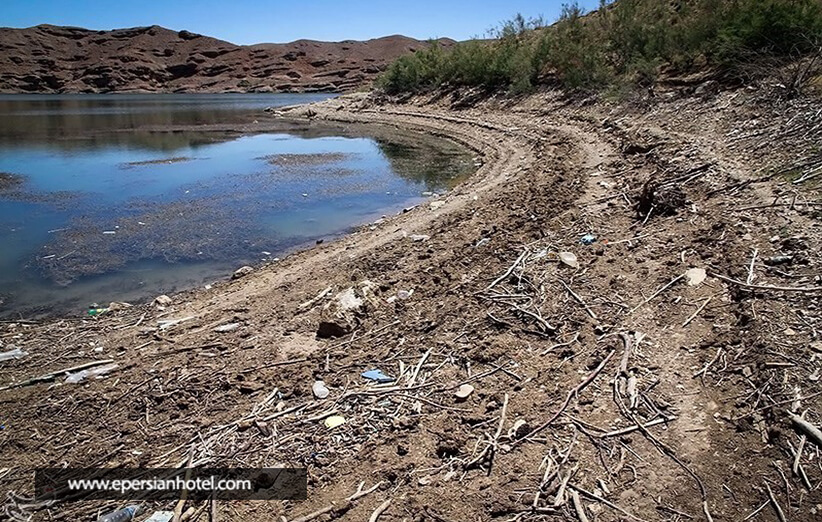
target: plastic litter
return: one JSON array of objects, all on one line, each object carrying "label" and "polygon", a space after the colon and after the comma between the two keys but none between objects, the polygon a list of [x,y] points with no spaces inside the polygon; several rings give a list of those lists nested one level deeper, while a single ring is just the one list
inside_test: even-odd
[{"label": "plastic litter", "polygon": [[91,378],[101,378],[112,371],[118,368],[118,364],[116,363],[98,367],[92,369],[82,370],[78,372],[69,374],[66,379],[65,383],[77,384]]},{"label": "plastic litter", "polygon": [[584,235],[580,240],[581,243],[585,245],[590,245],[596,242],[597,238],[597,236],[589,233],[589,234]]},{"label": "plastic litter", "polygon": [[173,301],[172,300],[169,296],[165,295],[160,295],[155,298],[154,303],[156,305],[159,307],[165,307],[171,305]]},{"label": "plastic litter", "polygon": [[215,332],[224,333],[233,331],[237,329],[241,326],[240,323],[228,323],[230,324],[221,325],[215,328],[214,329]]},{"label": "plastic litter", "polygon": [[18,347],[12,345],[8,345],[8,348],[12,348],[8,351],[4,352],[0,352],[0,362],[1,362],[13,359],[19,359],[29,354]]},{"label": "plastic litter", "polygon": [[168,522],[172,520],[174,513],[171,511],[155,511],[151,516],[143,522]]},{"label": "plastic litter", "polygon": [[158,320],[157,324],[160,330],[164,330],[173,326],[192,319],[195,318],[192,316],[182,318],[178,319]]},{"label": "plastic litter", "polygon": [[579,263],[577,257],[574,253],[565,251],[559,253],[558,256],[559,260],[564,264],[573,268],[579,268]]},{"label": "plastic litter", "polygon": [[381,370],[375,369],[364,372],[361,375],[362,377],[380,383],[385,383],[392,382],[396,379],[385,374]]},{"label": "plastic litter", "polygon": [[398,291],[397,296],[398,299],[402,300],[406,300],[410,298],[413,294],[414,290],[412,289],[410,290],[402,290]]},{"label": "plastic litter", "polygon": [[462,384],[459,388],[455,394],[456,398],[460,400],[464,400],[468,398],[472,394],[474,390],[473,386],[469,384]]},{"label": "plastic litter", "polygon": [[336,416],[331,416],[325,419],[324,424],[327,428],[332,429],[344,424],[346,422],[345,418],[341,416],[335,415]]},{"label": "plastic litter", "polygon": [[690,286],[697,286],[703,283],[706,279],[707,275],[705,270],[701,268],[691,268],[685,272],[686,283]]},{"label": "plastic litter", "polygon": [[480,248],[490,242],[490,238],[482,238],[475,244],[475,248]]},{"label": "plastic litter", "polygon": [[110,310],[106,307],[100,307],[98,304],[94,303],[90,305],[89,304],[88,315],[91,316],[95,316],[100,315]]},{"label": "plastic litter", "polygon": [[793,256],[785,255],[776,255],[778,256],[773,256],[769,258],[764,259],[764,263],[769,266],[775,266],[792,263],[793,259]]},{"label": "plastic litter", "polygon": [[140,505],[131,505],[124,508],[100,517],[96,522],[127,522],[133,520],[136,515],[140,513],[141,509]]},{"label": "plastic litter", "polygon": [[323,399],[327,398],[330,392],[322,380],[318,380],[314,382],[312,387],[312,391],[315,397],[319,399]]}]

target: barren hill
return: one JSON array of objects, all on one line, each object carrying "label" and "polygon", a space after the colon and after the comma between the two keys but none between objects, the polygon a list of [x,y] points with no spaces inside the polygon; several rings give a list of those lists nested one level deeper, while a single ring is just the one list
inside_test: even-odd
[{"label": "barren hill", "polygon": [[[24,29],[0,28],[0,92],[12,93],[23,92],[41,93],[70,92],[91,93],[106,92],[331,92],[351,90],[371,82],[386,65],[402,54],[415,51],[428,43],[398,35],[363,41],[324,42],[303,40],[282,44],[263,44],[243,46],[186,31],[174,31],[157,26],[99,31],[70,27],[40,25]],[[451,45],[451,40],[443,40],[443,44]]]}]

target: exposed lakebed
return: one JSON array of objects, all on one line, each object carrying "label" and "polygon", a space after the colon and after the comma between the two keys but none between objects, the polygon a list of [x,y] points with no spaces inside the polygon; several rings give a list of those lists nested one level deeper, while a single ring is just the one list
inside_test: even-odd
[{"label": "exposed lakebed", "polygon": [[80,313],[91,302],[138,301],[155,295],[189,288],[223,278],[240,265],[274,259],[296,246],[334,236],[423,200],[423,193],[445,191],[474,168],[468,152],[450,142],[379,127],[336,127],[306,122],[258,123],[264,107],[316,101],[319,95],[118,95],[30,96],[0,96],[0,284],[0,314]]}]

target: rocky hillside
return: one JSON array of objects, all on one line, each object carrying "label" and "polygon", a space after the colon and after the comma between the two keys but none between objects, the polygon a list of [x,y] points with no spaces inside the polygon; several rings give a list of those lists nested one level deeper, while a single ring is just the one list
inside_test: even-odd
[{"label": "rocky hillside", "polygon": [[[367,84],[392,61],[402,54],[424,47],[428,43],[401,36],[391,36],[365,41],[324,42],[304,40],[283,44],[264,44],[241,46],[186,31],[174,31],[157,26],[101,31],[45,25],[24,29],[0,28],[0,92],[11,93],[27,92],[36,93],[75,92],[82,93],[121,92],[335,92],[351,90]],[[444,41],[445,46],[454,42]]]}]

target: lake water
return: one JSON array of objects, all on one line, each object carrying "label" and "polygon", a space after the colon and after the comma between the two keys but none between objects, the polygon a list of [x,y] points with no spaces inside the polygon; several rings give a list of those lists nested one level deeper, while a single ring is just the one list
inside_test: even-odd
[{"label": "lake water", "polygon": [[306,122],[276,123],[264,117],[263,108],[317,101],[328,95],[271,94],[263,95],[225,95],[4,95],[0,101],[0,316],[30,317],[45,314],[81,314],[90,303],[133,302],[223,279],[240,265],[274,259],[296,247],[332,237],[421,201],[424,193],[445,191],[473,169],[470,154],[450,142],[379,127],[335,127]]}]

